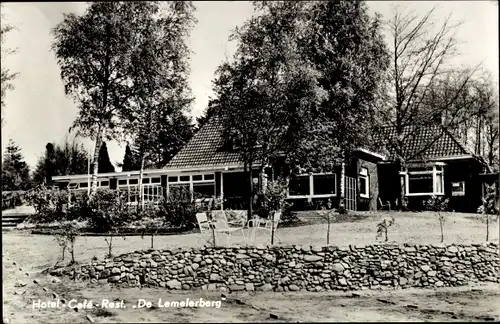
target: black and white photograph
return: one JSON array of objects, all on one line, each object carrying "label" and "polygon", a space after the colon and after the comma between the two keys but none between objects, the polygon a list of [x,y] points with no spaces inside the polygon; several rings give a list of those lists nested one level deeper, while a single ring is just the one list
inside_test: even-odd
[{"label": "black and white photograph", "polygon": [[499,29],[499,3],[495,1],[398,1],[334,0],[326,1],[159,1],[1,2],[1,148],[3,324],[80,323],[442,322],[500,322]]}]

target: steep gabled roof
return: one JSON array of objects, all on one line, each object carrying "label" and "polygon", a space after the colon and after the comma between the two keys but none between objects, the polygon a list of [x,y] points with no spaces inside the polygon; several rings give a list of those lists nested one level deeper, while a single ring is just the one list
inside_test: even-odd
[{"label": "steep gabled roof", "polygon": [[166,166],[167,169],[177,169],[205,167],[219,167],[239,165],[242,164],[239,154],[235,152],[225,149],[225,140],[223,136],[223,124],[222,117],[214,114],[191,139],[174,157]]},{"label": "steep gabled roof", "polygon": [[[404,127],[402,133],[402,138],[404,145],[401,154],[403,158],[410,161],[436,159],[439,158],[447,158],[457,156],[471,155],[453,136],[450,132],[440,125],[424,126],[419,127],[409,126]],[[391,155],[395,155],[396,151],[392,143],[397,143],[398,136],[396,127],[390,126],[382,127],[375,135],[375,145],[385,148]]]},{"label": "steep gabled roof", "polygon": [[[185,169],[233,166],[242,166],[243,164],[239,154],[228,149],[223,134],[223,117],[214,114],[206,123],[166,166],[167,169]],[[445,128],[438,125],[417,127],[408,126],[403,129],[402,137],[405,143],[402,154],[407,161],[432,160],[432,159],[473,156]],[[388,152],[394,157],[395,151],[389,143],[396,143],[397,133],[395,126],[381,127],[374,137],[376,151],[384,154]]]}]

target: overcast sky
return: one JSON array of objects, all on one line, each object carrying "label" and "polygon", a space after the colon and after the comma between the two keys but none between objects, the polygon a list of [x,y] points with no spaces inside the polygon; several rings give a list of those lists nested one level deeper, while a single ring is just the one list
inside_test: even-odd
[{"label": "overcast sky", "polygon": [[[64,95],[59,69],[53,54],[49,49],[52,39],[49,32],[61,19],[64,12],[84,13],[86,6],[84,2],[72,3],[27,2],[21,3],[2,3],[5,22],[16,26],[17,30],[10,32],[4,46],[17,49],[18,53],[2,58],[2,65],[20,74],[14,82],[15,89],[7,93],[4,115],[6,123],[2,128],[2,154],[10,137],[20,146],[28,164],[33,168],[39,156],[43,155],[46,142],[61,142],[67,134],[68,129],[76,116],[76,105]],[[193,116],[199,116],[206,106],[211,92],[211,81],[217,67],[225,58],[232,55],[235,48],[234,44],[228,42],[228,37],[232,29],[253,14],[251,3],[242,1],[201,1],[195,3],[198,23],[192,33],[189,46],[194,53],[191,58],[191,87],[195,100],[192,112]],[[408,6],[417,13],[424,13],[436,4],[441,18],[452,12],[454,19],[465,21],[456,35],[464,42],[461,48],[462,56],[456,64],[474,65],[483,62],[484,67],[492,72],[498,83],[498,7],[490,1],[406,1],[403,5]],[[390,17],[393,1],[369,1],[368,5],[371,11],[380,13],[385,19]],[[117,143],[108,143],[108,149],[112,163],[123,161],[124,146]],[[93,146],[90,140],[83,140],[89,151]]]}]

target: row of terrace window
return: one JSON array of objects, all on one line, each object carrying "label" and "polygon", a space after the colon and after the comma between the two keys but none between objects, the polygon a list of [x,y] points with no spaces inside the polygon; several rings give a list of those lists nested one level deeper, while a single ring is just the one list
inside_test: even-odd
[{"label": "row of terrace window", "polygon": [[[405,188],[406,196],[435,195],[444,195],[443,164],[437,163],[429,166],[410,168],[408,171],[400,172]],[[293,199],[308,198],[324,198],[337,196],[337,175],[334,173],[324,173],[320,174],[309,174],[297,176],[291,179],[289,187],[288,198]],[[215,182],[215,174],[211,173],[203,174],[168,176],[167,187],[167,195],[172,192],[184,189],[192,193],[193,197],[202,198],[213,197],[216,195]],[[155,187],[161,187],[161,177],[145,177],[142,181],[144,188],[144,195],[152,197],[161,197],[160,189]],[[358,190],[360,197],[369,198],[370,178],[367,168],[361,168],[358,177]],[[129,192],[138,192],[139,178],[118,179],[118,189],[123,191],[126,187]],[[70,189],[87,189],[90,182],[70,183]],[[98,182],[99,187],[109,187],[109,180],[103,180]],[[456,191],[464,191],[463,182],[460,187]]]},{"label": "row of terrace window", "polygon": [[[91,186],[91,182],[81,182],[79,183],[69,183],[68,186],[69,189],[77,190],[80,189],[87,189]],[[101,180],[103,181],[98,181],[97,186],[100,187],[105,188],[109,188],[109,181],[107,180]]]},{"label": "row of terrace window", "polygon": [[[135,186],[139,184],[139,178],[132,178],[128,179],[119,179],[118,182],[118,187],[125,186]],[[148,178],[144,177],[142,180],[142,184],[156,184],[160,185],[161,183],[161,179],[160,177]]]},{"label": "row of terrace window", "polygon": [[211,173],[206,174],[185,175],[175,176],[169,176],[167,180],[167,195],[178,193],[182,190],[192,193],[192,198],[199,199],[215,197],[216,193],[215,184],[215,174]]},{"label": "row of terrace window", "polygon": [[[403,179],[407,196],[444,195],[444,175],[443,164],[436,164],[425,167],[411,168],[408,171],[400,173]],[[336,174],[308,174],[298,176],[291,180],[290,184],[288,197],[292,199],[305,198],[323,198],[337,196],[337,179]],[[362,167],[358,176],[358,182],[359,196],[363,198],[369,198],[370,178],[367,168]],[[464,186],[464,182],[453,183],[453,192],[457,194],[463,194],[465,190]]]},{"label": "row of terrace window", "polygon": [[[290,181],[288,197],[291,199],[310,198],[324,198],[337,196],[337,175],[333,173],[328,173],[324,174],[310,174],[297,176]],[[358,178],[359,184],[359,196],[365,198],[369,198],[369,194],[370,180],[367,168],[361,168]]]}]

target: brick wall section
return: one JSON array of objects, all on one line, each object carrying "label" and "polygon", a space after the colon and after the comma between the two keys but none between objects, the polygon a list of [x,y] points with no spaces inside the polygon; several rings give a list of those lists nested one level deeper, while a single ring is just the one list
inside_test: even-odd
[{"label": "brick wall section", "polygon": [[[364,159],[359,159],[358,166],[358,175],[362,167],[367,169],[370,181],[369,186],[369,198],[365,198],[359,197],[359,189],[358,191],[359,203],[358,201],[359,210],[366,211],[376,211],[378,207],[378,203],[377,200],[379,196],[378,176],[377,169],[377,164],[372,162],[363,160]],[[358,179],[358,188],[360,184]]]},{"label": "brick wall section", "polygon": [[498,245],[492,244],[454,245],[376,245],[342,248],[332,246],[326,247],[293,246],[283,247],[208,248],[177,250],[159,250],[137,251],[133,253],[119,256],[111,260],[93,261],[89,264],[53,270],[50,274],[67,276],[78,281],[82,280],[93,283],[110,283],[121,287],[146,286],[170,289],[202,289],[226,291],[252,290],[301,291],[380,289],[388,289],[416,287],[436,287],[459,286],[477,282],[499,282],[499,268]]}]

